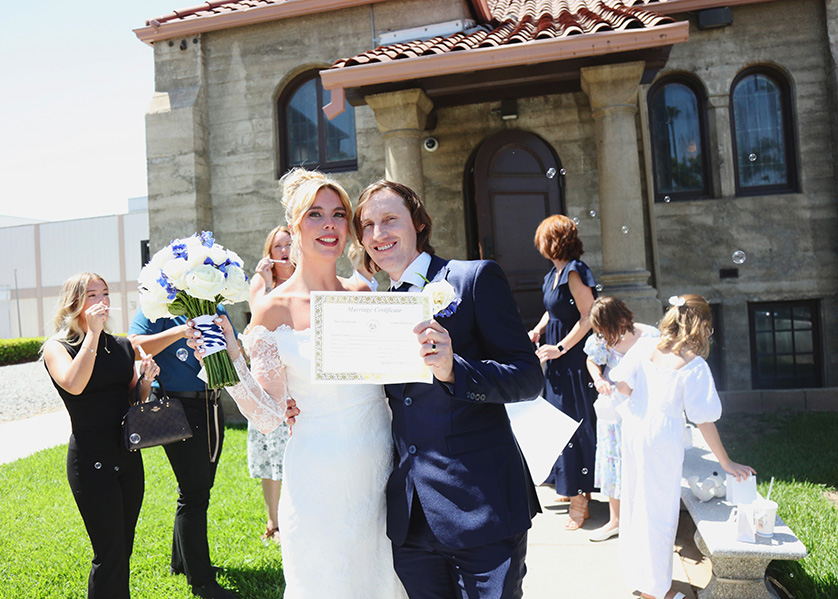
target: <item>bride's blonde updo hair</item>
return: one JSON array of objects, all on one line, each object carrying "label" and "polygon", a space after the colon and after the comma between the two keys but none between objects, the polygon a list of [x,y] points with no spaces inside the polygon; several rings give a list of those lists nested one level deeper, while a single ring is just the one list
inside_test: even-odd
[{"label": "bride's blonde updo hair", "polygon": [[[285,219],[291,231],[292,241],[290,259],[295,266],[299,261],[300,253],[300,224],[306,213],[314,203],[317,193],[324,188],[332,190],[339,196],[341,203],[347,214],[347,223],[351,222],[353,213],[350,200],[344,188],[334,179],[318,171],[312,171],[302,168],[294,168],[281,177],[279,182],[282,198],[281,202],[285,209]],[[354,243],[352,228],[349,226],[349,242]]]},{"label": "bride's blonde updo hair", "polygon": [[696,294],[687,294],[670,298],[671,306],[664,316],[659,325],[661,336],[657,347],[678,354],[685,350],[690,350],[705,359],[709,353],[709,338],[713,331],[711,309],[703,297]]}]

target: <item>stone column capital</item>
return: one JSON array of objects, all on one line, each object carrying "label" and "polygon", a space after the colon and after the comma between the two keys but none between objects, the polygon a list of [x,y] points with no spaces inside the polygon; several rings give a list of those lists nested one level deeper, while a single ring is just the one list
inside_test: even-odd
[{"label": "stone column capital", "polygon": [[392,132],[404,130],[421,131],[425,129],[428,117],[433,107],[433,102],[421,88],[409,89],[366,96],[365,101],[374,112],[377,124],[381,133],[385,135]]},{"label": "stone column capital", "polygon": [[581,69],[581,85],[582,89],[589,99],[592,111],[596,117],[597,113],[605,109],[613,107],[633,107],[636,111],[636,102],[639,86],[646,65],[642,60],[634,62],[623,63],[591,67],[585,67]]}]

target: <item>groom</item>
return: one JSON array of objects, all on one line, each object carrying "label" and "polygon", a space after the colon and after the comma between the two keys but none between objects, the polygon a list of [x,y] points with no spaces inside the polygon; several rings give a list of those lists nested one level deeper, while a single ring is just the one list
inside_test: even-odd
[{"label": "groom", "polygon": [[415,329],[425,363],[434,371],[433,383],[387,384],[386,389],[392,411],[396,461],[387,489],[387,530],[393,546],[395,568],[411,599],[494,598],[521,598],[527,535],[532,516],[540,510],[526,463],[515,440],[503,403],[535,399],[544,384],[542,372],[501,268],[492,261],[448,261],[436,256],[430,243],[431,219],[418,195],[405,185],[383,180],[369,186],[361,195],[352,224],[366,251],[365,265],[370,272],[386,271],[393,282],[391,290],[420,291],[427,281],[449,281],[460,301],[455,313],[421,323]]}]

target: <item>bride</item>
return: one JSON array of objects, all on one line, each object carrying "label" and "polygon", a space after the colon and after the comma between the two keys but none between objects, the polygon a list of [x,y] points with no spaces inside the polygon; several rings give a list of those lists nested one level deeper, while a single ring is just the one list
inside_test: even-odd
[{"label": "bride", "polygon": [[243,413],[261,432],[269,432],[284,422],[287,397],[293,397],[307,417],[296,423],[285,453],[283,489],[279,506],[279,525],[286,585],[285,599],[313,598],[348,599],[366,598],[405,599],[406,595],[393,569],[391,544],[385,534],[385,486],[393,464],[390,411],[381,385],[312,385],[310,379],[312,351],[310,324],[310,291],[348,291],[347,284],[336,275],[336,264],[350,236],[351,206],[347,194],[337,182],[317,172],[295,169],[282,178],[283,202],[293,238],[292,257],[298,267],[287,281],[255,302],[249,330],[240,337],[252,360],[248,370],[226,317],[221,324],[241,383],[227,389]]}]

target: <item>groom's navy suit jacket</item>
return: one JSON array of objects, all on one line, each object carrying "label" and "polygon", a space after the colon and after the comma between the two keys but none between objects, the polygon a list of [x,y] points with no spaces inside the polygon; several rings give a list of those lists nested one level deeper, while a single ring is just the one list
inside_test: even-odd
[{"label": "groom's navy suit jacket", "polygon": [[432,532],[445,546],[461,549],[475,547],[510,537],[530,528],[532,516],[540,510],[529,471],[512,432],[503,403],[531,400],[540,394],[544,377],[502,269],[491,261],[447,261],[433,255],[427,276],[430,281],[448,280],[462,301],[454,315],[436,318],[448,331],[453,343],[455,383],[449,384],[435,380],[431,383],[387,384],[386,389],[393,415],[393,434],[396,452],[395,466],[387,487],[388,536],[398,547],[405,542],[414,492],[418,497]]}]

